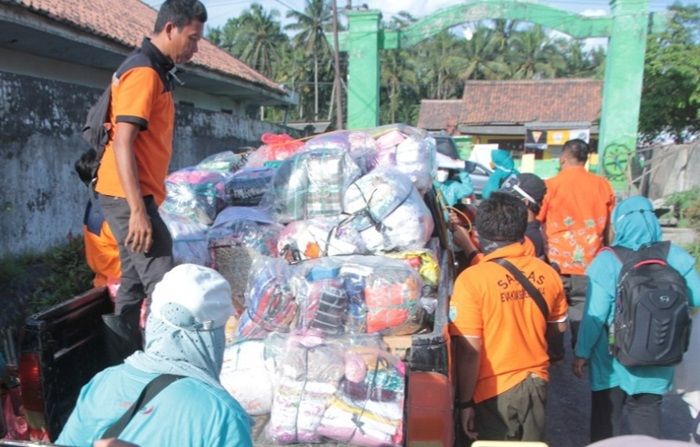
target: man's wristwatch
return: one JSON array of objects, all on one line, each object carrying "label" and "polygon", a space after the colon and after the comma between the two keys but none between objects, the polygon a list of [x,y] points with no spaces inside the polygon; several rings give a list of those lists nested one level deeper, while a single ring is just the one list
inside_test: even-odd
[{"label": "man's wristwatch", "polygon": [[462,409],[473,408],[475,405],[475,403],[473,399],[472,399],[468,401],[457,402],[454,406],[458,409]]}]

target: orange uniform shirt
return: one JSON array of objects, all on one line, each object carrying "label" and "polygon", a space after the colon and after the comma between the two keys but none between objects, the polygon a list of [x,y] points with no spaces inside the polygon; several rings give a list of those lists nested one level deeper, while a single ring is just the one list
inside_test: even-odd
[{"label": "orange uniform shirt", "polygon": [[[151,67],[139,66],[128,70],[118,78],[113,77],[111,90],[112,94],[110,113],[112,129],[116,129],[116,122],[128,122],[139,126],[141,130],[134,143],[134,148],[142,196],[153,195],[157,204],[162,203],[166,194],[164,182],[171,158],[175,111],[172,92],[168,91],[158,73]],[[97,176],[96,191],[105,195],[126,198],[125,194],[118,175],[113,147],[115,132],[112,130]]]},{"label": "orange uniform shirt", "polygon": [[565,167],[557,176],[546,180],[547,191],[540,212],[539,219],[544,226],[548,244],[548,255],[550,262],[557,263],[564,274],[584,275],[586,268],[604,244],[604,234],[608,226],[611,213],[615,203],[615,196],[611,186],[607,180],[600,176],[587,172],[584,167]]},{"label": "orange uniform shirt", "polygon": [[568,309],[561,279],[555,270],[542,260],[527,254],[524,244],[516,243],[501,248],[485,256],[482,261],[461,273],[456,281],[450,305],[450,333],[454,336],[472,336],[481,338],[482,344],[479,374],[474,394],[474,402],[480,402],[500,394],[516,386],[533,373],[548,381],[549,358],[547,352],[546,332],[547,322],[533,299],[527,295],[520,283],[503,267],[488,260],[504,257],[522,271],[540,291],[548,304],[550,322],[565,321]]}]

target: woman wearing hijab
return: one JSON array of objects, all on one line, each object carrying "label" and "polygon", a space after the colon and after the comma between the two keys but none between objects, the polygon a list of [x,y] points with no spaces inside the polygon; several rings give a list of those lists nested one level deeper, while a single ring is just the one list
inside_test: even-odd
[{"label": "woman wearing hijab", "polygon": [[[591,441],[595,441],[622,434],[622,409],[627,408],[630,433],[660,437],[661,397],[671,388],[674,366],[655,366],[627,367],[618,362],[608,351],[608,329],[614,320],[616,288],[622,265],[612,250],[603,250],[598,253],[586,271],[589,281],[585,309],[575,350],[574,373],[582,378],[584,365],[588,362],[592,396],[591,421]],[[614,209],[611,220],[615,234],[612,245],[626,248],[636,251],[661,239],[662,232],[650,201],[642,196],[634,196],[623,201]],[[689,303],[691,307],[700,306],[700,277],[695,269],[695,259],[681,248],[671,243],[667,263],[684,277],[688,290]]]},{"label": "woman wearing hijab", "polygon": [[492,192],[499,190],[506,179],[512,175],[516,175],[520,173],[515,168],[514,161],[508,151],[501,149],[496,149],[491,152],[491,162],[493,169],[494,169],[482,191],[482,199],[488,199]]},{"label": "woman wearing hijab", "polygon": [[151,311],[146,326],[144,351],[138,351],[126,359],[123,364],[105,370],[98,374],[82,389],[76,406],[57,441],[60,445],[88,446],[105,435],[106,431],[120,419],[151,381],[162,374],[183,376],[167,386],[140,410],[117,436],[122,440],[142,446],[251,446],[250,421],[244,410],[220,384],[219,377],[222,365],[225,341],[224,325],[234,310],[231,301],[231,291],[227,281],[216,271],[202,266],[184,264],[171,269],[155,287],[152,297]]}]

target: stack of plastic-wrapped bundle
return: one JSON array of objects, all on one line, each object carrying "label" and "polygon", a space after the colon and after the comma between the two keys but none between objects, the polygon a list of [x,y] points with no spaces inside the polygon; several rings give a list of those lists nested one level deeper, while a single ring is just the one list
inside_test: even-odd
[{"label": "stack of plastic-wrapped bundle", "polygon": [[369,132],[343,131],[320,135],[304,143],[284,135],[263,135],[263,147],[244,155],[225,152],[209,157],[193,167],[174,172],[166,181],[168,195],[160,210],[173,236],[175,261],[210,265],[231,282],[234,304],[239,313],[228,325],[227,347],[220,381],[236,397],[250,415],[263,422],[264,441],[275,444],[333,442],[372,446],[402,445],[406,365],[389,352],[381,337],[385,335],[411,335],[427,329],[434,308],[439,276],[437,254],[430,248],[434,222],[422,196],[431,187],[436,168],[434,140],[421,130],[402,125],[380,127]]}]

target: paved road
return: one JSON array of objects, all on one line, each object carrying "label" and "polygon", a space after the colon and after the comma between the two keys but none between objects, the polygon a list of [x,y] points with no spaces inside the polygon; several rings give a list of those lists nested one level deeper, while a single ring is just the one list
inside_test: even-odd
[{"label": "paved road", "polygon": [[[547,407],[547,442],[550,447],[578,447],[588,445],[589,439],[590,388],[587,380],[581,380],[574,376],[571,370],[572,358],[572,352],[568,350],[566,359],[550,369],[550,382]],[[686,441],[690,440],[691,420],[684,402],[677,395],[669,395],[664,398],[662,409],[663,413],[662,428],[663,438]],[[568,339],[567,346],[571,346]]]}]

